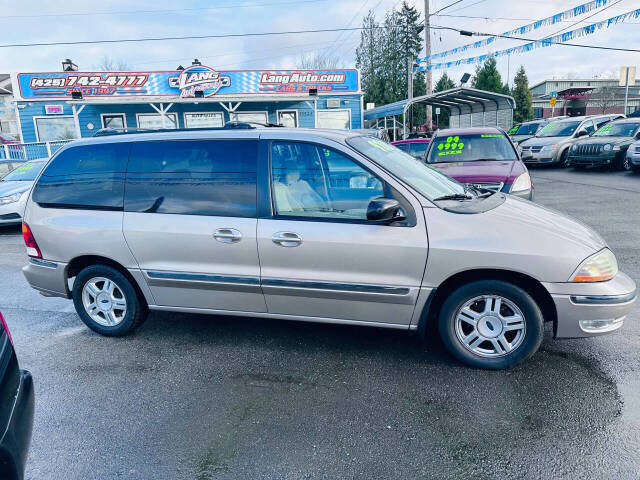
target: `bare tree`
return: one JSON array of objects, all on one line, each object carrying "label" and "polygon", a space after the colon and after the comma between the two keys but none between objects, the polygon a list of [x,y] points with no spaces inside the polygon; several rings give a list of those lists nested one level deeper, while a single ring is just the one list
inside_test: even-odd
[{"label": "bare tree", "polygon": [[614,86],[603,86],[593,91],[589,96],[588,103],[597,107],[601,110],[602,114],[606,113],[607,109],[620,105],[623,97],[618,87]]},{"label": "bare tree", "polygon": [[344,60],[338,56],[327,50],[321,50],[312,55],[302,54],[299,63],[301,69],[335,69],[344,65]]},{"label": "bare tree", "polygon": [[127,71],[132,69],[131,65],[123,59],[115,59],[109,56],[105,55],[95,67],[95,69],[101,71]]}]

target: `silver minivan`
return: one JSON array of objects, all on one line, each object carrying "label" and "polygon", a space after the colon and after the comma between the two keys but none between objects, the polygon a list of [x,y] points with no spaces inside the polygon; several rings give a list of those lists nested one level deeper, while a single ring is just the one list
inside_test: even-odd
[{"label": "silver minivan", "polygon": [[351,132],[276,128],[229,128],[115,135],[72,142],[59,150],[40,174],[28,200],[22,227],[29,261],[22,271],[31,285],[45,295],[72,298],[80,318],[97,333],[114,336],[130,333],[144,321],[149,310],[222,314],[394,328],[423,333],[436,324],[445,345],[454,356],[472,366],[496,369],[509,367],[531,356],[542,342],[544,322],[552,323],[555,337],[586,337],[617,330],[637,297],[635,283],[618,269],[615,257],[601,237],[587,226],[553,211],[509,195],[464,186],[379,139]]}]

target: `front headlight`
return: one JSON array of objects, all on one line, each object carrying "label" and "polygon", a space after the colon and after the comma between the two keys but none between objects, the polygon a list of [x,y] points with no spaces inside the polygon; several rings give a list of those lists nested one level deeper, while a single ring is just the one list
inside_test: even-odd
[{"label": "front headlight", "polygon": [[572,282],[597,282],[610,280],[618,273],[618,265],[614,254],[607,248],[605,248],[583,261],[573,274],[569,281]]},{"label": "front headlight", "polygon": [[621,150],[621,146],[617,145],[615,146],[613,146],[612,149],[614,151],[619,151]]},{"label": "front headlight", "polygon": [[574,144],[571,148],[572,150],[576,150],[578,149],[578,145],[576,144]]},{"label": "front headlight", "polygon": [[603,151],[610,151],[612,149],[612,145],[610,144],[606,144],[605,146],[604,144]]},{"label": "front headlight", "polygon": [[525,172],[516,178],[512,185],[510,192],[526,191],[531,189],[531,181],[529,173]]},{"label": "front headlight", "polygon": [[8,196],[0,197],[0,205],[4,205],[12,203],[19,201],[23,193],[24,192],[19,192],[21,193],[16,193]]},{"label": "front headlight", "polygon": [[559,148],[559,144],[555,144],[553,145],[547,145],[542,147],[541,152],[549,151],[553,151],[558,149]]}]

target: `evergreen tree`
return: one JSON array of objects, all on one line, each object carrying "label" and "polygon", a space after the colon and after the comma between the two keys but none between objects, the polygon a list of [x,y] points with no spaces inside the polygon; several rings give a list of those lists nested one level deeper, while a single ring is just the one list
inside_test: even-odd
[{"label": "evergreen tree", "polygon": [[528,79],[523,66],[521,66],[517,72],[514,81],[515,85],[513,90],[512,95],[516,103],[516,108],[514,112],[514,122],[518,123],[533,119],[532,96],[530,89],[529,91],[528,83]]},{"label": "evergreen tree", "polygon": [[489,57],[483,64],[477,66],[473,82],[473,87],[477,89],[504,94],[509,94],[508,89],[502,81],[501,76],[497,68],[497,60],[493,57]]},{"label": "evergreen tree", "polygon": [[361,84],[364,95],[364,103],[374,102],[378,107],[383,104],[383,96],[382,59],[382,52],[381,48],[382,44],[381,31],[372,10],[370,10],[363,20],[361,35],[360,44],[356,50],[356,67],[360,69],[361,73]]},{"label": "evergreen tree", "polygon": [[[454,81],[450,78],[445,71],[437,82],[433,90],[435,93],[451,89],[455,87]],[[437,119],[438,124],[438,128],[445,128],[449,126],[449,120],[450,112],[446,108],[440,107],[440,114],[436,117],[434,109],[434,118]]]}]

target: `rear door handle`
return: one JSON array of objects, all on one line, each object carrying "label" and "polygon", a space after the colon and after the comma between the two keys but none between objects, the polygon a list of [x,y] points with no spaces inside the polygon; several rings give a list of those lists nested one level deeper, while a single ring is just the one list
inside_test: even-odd
[{"label": "rear door handle", "polygon": [[293,232],[276,232],[272,237],[272,241],[277,244],[284,247],[294,247],[299,246],[302,242],[302,238],[297,234]]},{"label": "rear door handle", "polygon": [[231,228],[220,228],[215,231],[213,235],[216,240],[222,243],[235,243],[239,242],[242,238],[241,232],[235,229]]}]

